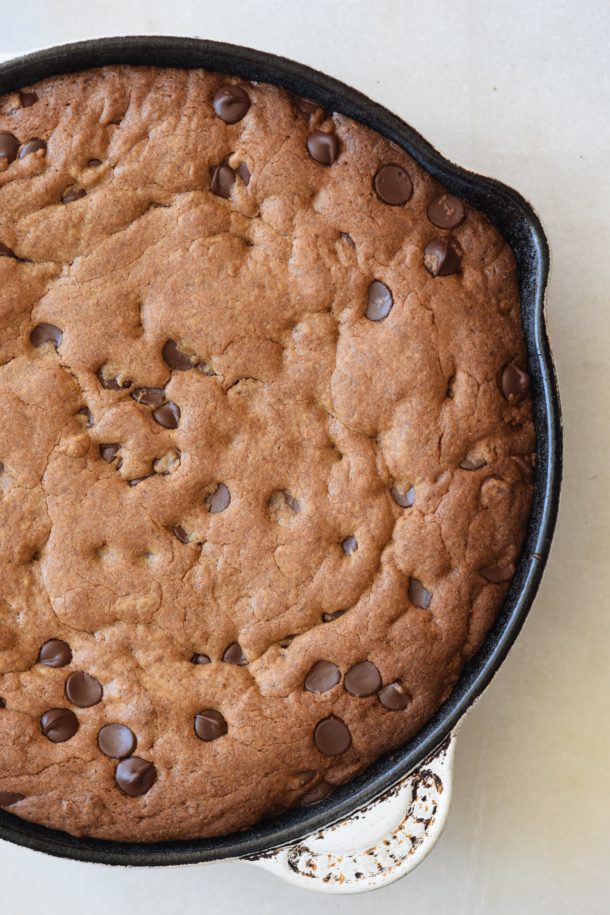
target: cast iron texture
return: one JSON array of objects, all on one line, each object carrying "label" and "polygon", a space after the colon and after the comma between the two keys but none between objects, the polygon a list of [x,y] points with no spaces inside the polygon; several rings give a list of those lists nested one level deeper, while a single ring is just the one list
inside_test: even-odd
[{"label": "cast iron texture", "polygon": [[148,65],[206,69],[238,75],[245,79],[277,84],[365,124],[403,148],[449,190],[486,214],[511,245],[517,262],[529,369],[531,375],[537,445],[537,461],[533,506],[525,548],[505,602],[481,650],[466,668],[452,694],[428,724],[407,744],[377,761],[356,779],[338,789],[326,800],[309,809],[297,809],[238,833],[210,839],[134,844],[75,837],[22,820],[6,811],[0,811],[0,838],[56,856],[109,864],[151,866],[195,863],[234,857],[259,855],[274,847],[288,844],[346,817],[389,788],[421,762],[444,739],[495,674],[516,637],[535,597],[550,548],[558,507],[562,462],[562,439],[559,397],[544,319],[544,298],[549,266],[549,253],[544,231],[533,209],[516,191],[492,179],[481,177],[448,161],[411,127],[360,93],[323,74],[298,63],[245,47],[189,38],[134,36],[91,40],[43,50],[0,65],[0,93],[16,90],[43,78],[109,64]]}]

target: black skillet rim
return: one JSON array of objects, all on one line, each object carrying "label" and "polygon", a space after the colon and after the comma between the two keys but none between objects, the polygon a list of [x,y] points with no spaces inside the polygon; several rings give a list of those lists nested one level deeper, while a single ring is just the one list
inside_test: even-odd
[{"label": "black skillet rim", "polygon": [[371,127],[401,147],[440,182],[486,214],[511,245],[517,261],[537,438],[537,464],[532,511],[525,548],[505,602],[481,649],[465,669],[453,693],[423,729],[404,746],[382,757],[357,778],[314,807],[297,809],[243,831],[216,838],[149,843],[128,843],[78,837],[22,820],[6,811],[0,811],[0,839],[56,856],[87,862],[137,866],[178,865],[241,857],[256,858],[277,847],[290,843],[343,819],[378,796],[424,760],[441,743],[494,676],[519,632],[537,591],[549,551],[557,515],[562,467],[562,428],[557,384],[544,319],[544,299],[549,267],[549,250],[544,231],[534,210],[515,190],[493,179],[474,174],[447,160],[412,128],[378,104],[335,79],[302,64],[251,48],[185,37],[131,36],[95,39],[41,50],[0,64],[0,93],[12,91],[47,77],[109,64],[151,65],[188,68],[201,67],[261,82],[275,83]]}]

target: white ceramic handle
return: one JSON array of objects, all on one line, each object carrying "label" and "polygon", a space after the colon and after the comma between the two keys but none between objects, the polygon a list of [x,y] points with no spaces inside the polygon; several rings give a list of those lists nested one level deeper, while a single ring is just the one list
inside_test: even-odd
[{"label": "white ceramic handle", "polygon": [[456,734],[456,730],[421,765],[391,789],[346,820],[306,838],[297,844],[278,849],[250,862],[296,885],[321,892],[344,894],[362,892],[382,887],[406,875],[424,859],[433,848],[445,825],[450,803]]}]

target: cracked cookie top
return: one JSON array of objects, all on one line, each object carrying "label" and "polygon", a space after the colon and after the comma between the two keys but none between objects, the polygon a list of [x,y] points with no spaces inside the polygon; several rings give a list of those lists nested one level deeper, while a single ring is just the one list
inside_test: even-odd
[{"label": "cracked cookie top", "polygon": [[362,125],[279,89],[202,71],[111,67],[47,80],[0,100],[0,805],[25,818],[73,833],[132,841],[219,835],[296,804],[313,804],[415,733],[444,701],[492,623],[516,567],[531,505],[534,437],[514,259],[508,245],[480,213],[448,193],[400,149]]}]

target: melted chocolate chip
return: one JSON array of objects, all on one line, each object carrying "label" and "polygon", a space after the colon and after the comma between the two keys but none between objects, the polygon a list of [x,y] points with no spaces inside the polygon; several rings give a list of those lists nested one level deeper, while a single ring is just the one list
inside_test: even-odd
[{"label": "melted chocolate chip", "polygon": [[0,709],[2,709],[6,708],[6,700],[4,697],[0,696]]},{"label": "melted chocolate chip", "polygon": [[307,137],[307,149],[310,157],[319,163],[325,166],[331,166],[336,160],[339,153],[339,141],[336,135],[337,134],[316,130]]},{"label": "melted chocolate chip", "polygon": [[428,591],[418,579],[414,578],[409,578],[408,594],[410,602],[415,606],[422,609],[428,609],[430,605],[433,596],[431,591]]},{"label": "melted chocolate chip", "polygon": [[25,91],[21,90],[19,93],[20,102],[22,107],[25,108],[31,107],[33,105],[38,101],[39,97],[35,91]]},{"label": "melted chocolate chip", "polygon": [[358,548],[358,544],[356,538],[352,535],[350,535],[341,542],[341,546],[344,553],[349,556],[356,552]]},{"label": "melted chocolate chip", "polygon": [[177,429],[180,421],[180,408],[172,401],[166,403],[154,410],[153,415],[154,420],[160,425],[169,429]]},{"label": "melted chocolate chip", "polygon": [[121,446],[117,443],[108,443],[106,444],[102,444],[99,446],[100,454],[102,458],[105,462],[109,463],[113,462],[116,457]]},{"label": "melted chocolate chip", "polygon": [[354,664],[347,672],[344,679],[344,685],[348,692],[358,697],[362,697],[369,696],[378,691],[382,684],[381,676],[376,666],[370,661],[367,660]]},{"label": "melted chocolate chip", "polygon": [[438,238],[434,239],[427,244],[424,251],[424,265],[427,271],[433,276],[447,276],[458,272],[461,264],[462,253],[458,243],[453,237],[447,238]]},{"label": "melted chocolate chip", "polygon": [[22,146],[19,152],[19,159],[22,159],[29,155],[38,152],[40,149],[46,152],[47,146],[46,142],[39,138],[33,138]]},{"label": "melted chocolate chip", "polygon": [[210,188],[211,192],[217,196],[227,199],[230,198],[232,189],[235,182],[235,171],[227,164],[223,163],[214,167],[211,173]]},{"label": "melted chocolate chip", "polygon": [[471,471],[480,469],[486,466],[488,462],[482,457],[467,457],[459,464],[460,468],[466,470]]},{"label": "melted chocolate chip", "polygon": [[201,665],[212,663],[210,657],[206,654],[198,653],[194,653],[191,658],[191,663]]},{"label": "melted chocolate chip", "polygon": [[55,743],[65,742],[75,735],[79,727],[79,723],[77,717],[70,709],[60,708],[53,708],[42,715],[40,719],[40,724],[42,732],[47,739]]},{"label": "melted chocolate chip", "polygon": [[165,398],[165,392],[164,388],[158,387],[140,387],[133,390],[131,394],[132,398],[143,405],[158,406],[162,404]]},{"label": "melted chocolate chip", "polygon": [[300,800],[300,805],[303,807],[309,807],[319,802],[331,794],[335,786],[331,785],[323,780],[308,791],[303,794]]},{"label": "melted chocolate chip", "polygon": [[30,334],[30,341],[34,347],[40,347],[48,343],[52,343],[56,351],[62,343],[63,333],[57,326],[43,322],[34,327]]},{"label": "melted chocolate chip", "polygon": [[0,790],[0,807],[9,807],[25,799],[25,795],[15,792],[6,791]]},{"label": "melted chocolate chip", "polygon": [[84,197],[87,193],[85,189],[75,186],[73,186],[66,189],[62,195],[61,200],[62,204],[68,204]]},{"label": "melted chocolate chip", "polygon": [[524,399],[529,390],[529,375],[515,364],[512,361],[503,367],[500,377],[500,388],[503,395],[510,403],[519,403]]},{"label": "melted chocolate chip", "polygon": [[411,197],[413,192],[413,187],[411,179],[403,167],[393,164],[388,164],[381,167],[376,174],[373,181],[374,189],[378,197],[385,203],[392,206],[404,205]]},{"label": "melted chocolate chip", "polygon": [[223,654],[222,658],[222,662],[234,664],[240,666],[244,666],[248,664],[247,659],[243,653],[242,649],[238,642],[234,641],[228,645]]},{"label": "melted chocolate chip", "polygon": [[151,789],[157,778],[156,767],[150,762],[137,757],[130,757],[119,762],[116,768],[115,775],[116,784],[127,796],[136,797],[144,795]]},{"label": "melted chocolate chip", "polygon": [[84,708],[92,706],[100,702],[103,695],[103,688],[97,679],[83,671],[75,671],[68,676],[65,685],[65,693],[69,701],[74,705]]},{"label": "melted chocolate chip", "polygon": [[82,416],[84,419],[84,424],[86,428],[92,428],[94,421],[93,415],[87,407],[83,407],[77,411],[77,416]]},{"label": "melted chocolate chip", "polygon": [[72,653],[70,647],[65,641],[58,639],[50,639],[41,646],[38,657],[38,662],[48,667],[57,668],[63,667],[71,663],[72,659]]},{"label": "melted chocolate chip", "polygon": [[7,246],[0,242],[0,257],[11,257],[17,259],[14,251]]},{"label": "melted chocolate chip", "polygon": [[190,536],[181,525],[177,525],[172,528],[172,532],[182,544],[186,544],[190,542]]},{"label": "melted chocolate chip", "polygon": [[248,168],[245,162],[241,162],[234,171],[242,180],[247,187],[250,181],[250,173]]},{"label": "melted chocolate chip", "polygon": [[318,749],[326,755],[333,756],[338,755],[346,751],[351,743],[351,735],[347,725],[339,718],[334,716],[330,716],[319,721],[314,730],[314,741]]},{"label": "melted chocolate chip", "polygon": [[173,339],[168,339],[164,345],[162,351],[162,356],[165,362],[171,370],[181,371],[185,371],[193,368],[194,360],[189,356],[183,353],[178,347],[177,343]]},{"label": "melted chocolate chip", "polygon": [[480,569],[480,573],[488,582],[495,583],[500,583],[508,581],[514,575],[514,567],[512,564],[506,565],[497,564]]},{"label": "melted chocolate chip", "polygon": [[102,753],[110,758],[117,759],[122,759],[129,756],[134,752],[137,742],[135,736],[129,727],[116,723],[104,725],[98,733],[98,745]]},{"label": "melted chocolate chip", "polygon": [[465,217],[465,211],[462,202],[451,194],[444,193],[435,197],[430,203],[427,210],[428,219],[437,227],[445,229],[451,229],[455,228],[461,224]]},{"label": "melted chocolate chip", "polygon": [[385,284],[375,279],[369,286],[367,308],[365,314],[368,319],[376,322],[384,320],[389,314],[393,306],[393,297],[391,291]]},{"label": "melted chocolate chip", "polygon": [[355,243],[353,239],[349,234],[345,232],[340,232],[340,239],[350,246],[353,249],[355,249]]},{"label": "melted chocolate chip", "polygon": [[216,92],[213,99],[213,107],[216,114],[227,124],[234,124],[241,120],[247,113],[252,102],[244,89],[237,85],[226,85]]},{"label": "melted chocolate chip", "polygon": [[87,161],[87,167],[91,168],[95,168],[100,166],[103,164],[102,160],[96,158],[92,158]]},{"label": "melted chocolate chip", "polygon": [[102,366],[97,370],[96,375],[101,385],[108,390],[120,390],[129,388],[132,384],[132,380],[125,380],[124,382],[120,383],[116,377],[109,377],[105,376],[103,370],[105,366]]},{"label": "melted chocolate chip", "polygon": [[213,741],[225,735],[228,730],[227,722],[221,713],[214,709],[204,709],[196,714],[194,720],[194,728],[196,736],[203,741]]},{"label": "melted chocolate chip", "polygon": [[224,483],[219,483],[215,491],[207,496],[204,501],[207,506],[210,513],[220,513],[227,509],[231,501],[230,491]]},{"label": "melted chocolate chip", "polygon": [[135,487],[155,474],[150,474],[138,478],[134,478],[127,481],[130,487]]},{"label": "melted chocolate chip", "polygon": [[296,113],[300,115],[307,123],[316,112],[320,111],[323,117],[327,114],[322,107],[313,101],[294,95],[293,97],[293,101]]},{"label": "melted chocolate chip", "polygon": [[391,495],[396,504],[403,508],[411,507],[414,503],[415,499],[415,488],[412,486],[407,489],[396,484],[389,490]]},{"label": "melted chocolate chip", "polygon": [[403,685],[398,680],[382,688],[378,694],[378,698],[381,704],[388,710],[403,710],[412,702],[412,697]]},{"label": "melted chocolate chip", "polygon": [[335,620],[342,616],[347,610],[342,609],[331,613],[323,613],[322,618],[323,622],[330,622]]},{"label": "melted chocolate chip", "polygon": [[304,679],[304,688],[310,692],[325,692],[329,690],[339,683],[341,678],[341,674],[339,669],[336,664],[327,660],[320,660],[315,662]]},{"label": "melted chocolate chip", "polygon": [[19,140],[10,132],[1,130],[0,133],[0,158],[4,158],[9,164],[15,160],[20,146]]}]

